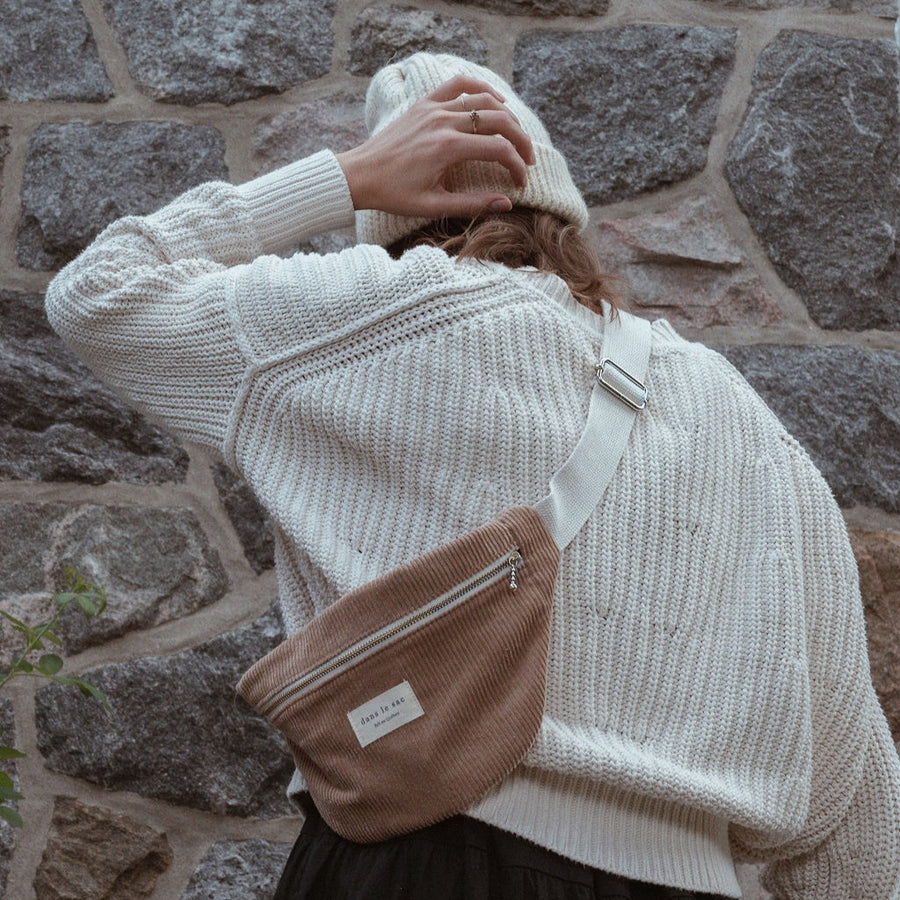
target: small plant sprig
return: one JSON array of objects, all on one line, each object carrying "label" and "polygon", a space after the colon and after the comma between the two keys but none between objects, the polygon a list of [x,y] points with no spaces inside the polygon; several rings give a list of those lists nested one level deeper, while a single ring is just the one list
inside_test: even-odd
[{"label": "small plant sprig", "polygon": [[[55,652],[45,652],[49,645],[61,648],[62,640],[57,631],[62,614],[70,607],[75,607],[89,620],[101,615],[107,606],[105,590],[87,581],[72,567],[65,569],[63,590],[52,594],[53,612],[48,620],[31,625],[0,609],[0,614],[22,638],[24,646],[19,654],[6,668],[0,669],[0,692],[10,680],[20,677],[37,677],[78,689],[83,695],[95,699],[108,711],[109,703],[105,694],[91,683],[80,678],[60,674],[64,664],[62,657]],[[10,804],[24,797],[16,791],[12,778],[6,773],[0,770],[0,817],[15,827],[22,827],[23,821],[20,815]],[[26,754],[12,746],[0,745],[0,760],[23,758]]]}]

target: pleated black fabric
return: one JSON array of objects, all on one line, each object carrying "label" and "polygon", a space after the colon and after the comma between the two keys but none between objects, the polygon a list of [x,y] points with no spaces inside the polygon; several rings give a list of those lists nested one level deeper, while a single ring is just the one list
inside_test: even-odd
[{"label": "pleated black fabric", "polygon": [[714,895],[688,892],[616,877],[571,861],[520,838],[467,817],[458,816],[422,830],[376,844],[359,844],[347,841],[332,831],[312,808],[287,863],[275,895],[275,900],[702,900],[714,900]]}]

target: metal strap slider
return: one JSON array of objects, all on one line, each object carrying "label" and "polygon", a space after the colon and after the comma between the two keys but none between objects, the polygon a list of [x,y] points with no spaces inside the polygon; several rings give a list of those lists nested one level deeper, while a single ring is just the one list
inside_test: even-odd
[{"label": "metal strap slider", "polygon": [[647,388],[620,366],[610,359],[605,357],[596,367],[595,376],[599,384],[621,401],[635,410],[642,410],[647,406],[648,393]]}]

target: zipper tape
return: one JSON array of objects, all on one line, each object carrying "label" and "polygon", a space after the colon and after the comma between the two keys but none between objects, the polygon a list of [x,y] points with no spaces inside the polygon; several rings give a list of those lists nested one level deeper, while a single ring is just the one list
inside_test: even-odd
[{"label": "zipper tape", "polygon": [[475,594],[495,583],[508,574],[510,590],[515,590],[517,586],[516,570],[521,567],[523,560],[518,547],[512,547],[499,558],[465,581],[456,585],[440,596],[355,643],[278,691],[260,711],[267,717],[274,717],[288,704],[296,700],[377,652],[459,606]]}]

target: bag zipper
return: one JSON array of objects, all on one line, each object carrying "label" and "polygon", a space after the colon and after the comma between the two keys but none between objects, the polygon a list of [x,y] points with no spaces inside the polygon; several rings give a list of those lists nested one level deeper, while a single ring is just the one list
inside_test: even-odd
[{"label": "bag zipper", "polygon": [[517,590],[517,570],[524,562],[518,547],[513,547],[484,569],[423,606],[369,635],[277,692],[261,711],[264,716],[271,717],[290,701],[297,699],[384,646],[415,630],[464,602],[474,594],[498,581],[507,573],[509,590]]}]

